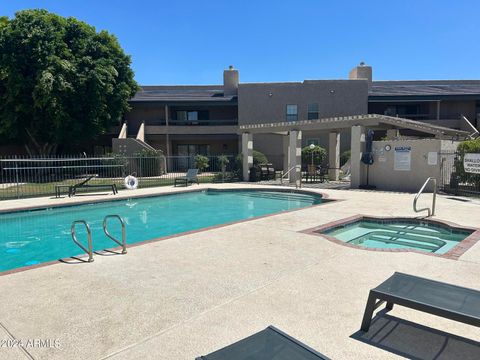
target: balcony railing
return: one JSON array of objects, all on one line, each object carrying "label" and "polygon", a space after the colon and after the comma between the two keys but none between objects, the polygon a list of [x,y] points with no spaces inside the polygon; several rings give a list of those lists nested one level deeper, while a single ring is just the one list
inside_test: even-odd
[{"label": "balcony railing", "polygon": [[399,114],[395,115],[396,117],[403,118],[420,121],[425,120],[449,120],[456,121],[460,119],[462,115],[461,113],[441,113],[439,119],[437,119],[437,114],[435,113],[426,113],[424,114]]},{"label": "balcony railing", "polygon": [[229,125],[237,125],[238,123],[238,119],[230,119],[208,120],[175,120],[171,119],[173,120],[169,120],[169,125],[176,126],[208,126]]},{"label": "balcony railing", "polygon": [[[222,119],[216,120],[218,119],[212,120],[178,120],[170,119],[168,122],[170,126],[220,126],[218,125],[227,126],[238,125],[238,119]],[[148,120],[145,124],[148,126],[166,126],[166,119],[159,119],[157,120]]]}]

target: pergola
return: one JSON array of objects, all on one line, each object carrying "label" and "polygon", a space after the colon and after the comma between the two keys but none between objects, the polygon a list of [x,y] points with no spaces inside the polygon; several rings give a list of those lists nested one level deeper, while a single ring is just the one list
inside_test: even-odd
[{"label": "pergola", "polygon": [[239,125],[239,132],[242,137],[243,171],[243,178],[248,180],[250,169],[253,165],[253,134],[267,134],[265,133],[284,135],[284,163],[290,174],[290,182],[295,183],[301,179],[301,157],[302,131],[311,130],[329,132],[328,154],[329,158],[329,175],[330,179],[338,180],[340,164],[340,130],[351,129],[351,188],[357,188],[360,184],[362,168],[360,160],[365,149],[365,135],[366,129],[387,130],[387,138],[396,138],[399,129],[408,129],[432,135],[439,139],[458,139],[468,138],[469,132],[428,124],[413,120],[374,114],[350,116],[326,118],[314,120],[307,120],[297,121]]}]

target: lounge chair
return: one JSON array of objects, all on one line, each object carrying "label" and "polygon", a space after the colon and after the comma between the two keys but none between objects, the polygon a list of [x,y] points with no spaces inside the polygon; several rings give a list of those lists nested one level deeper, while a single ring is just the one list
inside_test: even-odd
[{"label": "lounge chair", "polygon": [[188,186],[189,183],[197,183],[199,186],[198,173],[198,169],[188,169],[186,176],[174,178],[174,187],[176,187],[178,183],[179,184],[183,184],[184,186]]},{"label": "lounge chair", "polygon": [[453,320],[476,326],[480,326],[480,291],[431,280],[402,273],[395,272],[392,276],[375,288],[370,291],[361,327],[361,331],[368,331],[369,329],[374,310],[381,306],[385,301],[387,310],[393,309],[393,305],[396,304]]},{"label": "lounge chair", "polygon": [[286,334],[273,326],[270,326],[265,329],[248,337],[205,356],[200,356],[195,360],[271,360],[275,359],[302,360],[329,360],[329,358]]},{"label": "lounge chair", "polygon": [[115,183],[109,184],[88,184],[89,181],[93,178],[99,176],[95,174],[96,175],[85,175],[86,177],[84,180],[76,184],[69,186],[69,190],[68,195],[70,197],[76,195],[76,191],[77,189],[86,188],[106,188],[111,189],[114,195],[118,193],[118,191]]}]

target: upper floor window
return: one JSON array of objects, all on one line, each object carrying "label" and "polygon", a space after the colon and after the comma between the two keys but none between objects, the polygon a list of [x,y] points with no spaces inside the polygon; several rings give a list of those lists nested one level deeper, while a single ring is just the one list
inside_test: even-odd
[{"label": "upper floor window", "polygon": [[171,123],[177,125],[197,125],[205,120],[209,120],[209,114],[208,110],[176,110],[176,118],[172,119]]},{"label": "upper floor window", "polygon": [[286,120],[289,121],[294,121],[298,120],[298,106],[295,104],[287,104],[286,107]]},{"label": "upper floor window", "polygon": [[318,103],[311,103],[313,104],[308,104],[308,120],[318,119],[319,117]]},{"label": "upper floor window", "polygon": [[198,119],[198,112],[196,111],[177,111],[177,120],[184,121],[197,121]]}]

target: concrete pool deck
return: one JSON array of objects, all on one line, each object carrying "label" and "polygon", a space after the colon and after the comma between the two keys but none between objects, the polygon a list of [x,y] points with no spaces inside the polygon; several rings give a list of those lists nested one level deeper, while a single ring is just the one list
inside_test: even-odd
[{"label": "concrete pool deck", "polygon": [[[413,194],[336,190],[320,190],[331,198],[346,200],[275,215],[132,247],[127,255],[95,256],[95,263],[61,263],[0,276],[0,341],[13,338],[22,340],[47,339],[56,340],[60,348],[25,345],[23,349],[0,346],[0,359],[194,359],[254,333],[271,324],[333,359],[394,359],[403,356],[425,359],[480,359],[480,329],[397,306],[390,312],[376,317],[368,334],[358,333],[369,289],[379,284],[396,270],[480,290],[480,243],[474,244],[457,261],[407,252],[374,252],[343,246],[300,231],[359,214],[377,216],[419,216],[412,211]],[[0,211],[30,206],[45,206],[73,204],[79,201],[112,200],[135,195],[149,195],[183,190],[181,188],[165,187],[123,192],[116,196],[83,196],[70,199],[39,198],[0,202]],[[436,218],[469,227],[480,227],[480,204],[476,202],[461,202],[439,195]],[[260,187],[248,184],[206,184],[187,188],[235,188]],[[429,201],[430,195],[424,194],[420,206]]]}]

